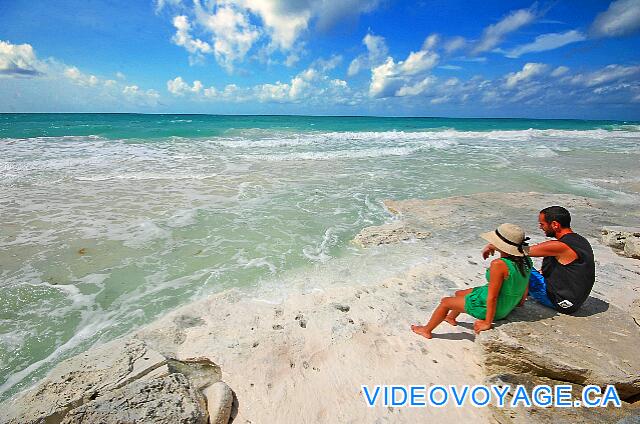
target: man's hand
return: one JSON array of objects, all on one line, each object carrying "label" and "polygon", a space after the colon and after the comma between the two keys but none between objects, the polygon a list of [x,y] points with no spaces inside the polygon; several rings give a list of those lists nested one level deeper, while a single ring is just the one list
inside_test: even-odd
[{"label": "man's hand", "polygon": [[478,334],[482,331],[483,331],[491,329],[492,324],[491,323],[484,320],[479,320],[479,319],[474,322],[474,330],[476,334]]},{"label": "man's hand", "polygon": [[489,256],[493,256],[495,252],[496,248],[492,244],[488,243],[482,250],[482,258],[486,260]]}]

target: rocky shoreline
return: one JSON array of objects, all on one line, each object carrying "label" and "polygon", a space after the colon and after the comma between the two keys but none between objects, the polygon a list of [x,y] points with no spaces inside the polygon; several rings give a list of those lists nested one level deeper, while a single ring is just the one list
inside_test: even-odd
[{"label": "rocky shoreline", "polygon": [[[640,260],[624,256],[627,239],[634,244],[634,228],[619,229],[639,221],[637,212],[619,212],[613,204],[575,196],[531,193],[486,193],[435,200],[386,201],[385,205],[396,218],[389,224],[365,229],[353,239],[356,244],[380,250],[380,258],[385,261],[387,249],[414,248],[431,252],[427,260],[387,279],[346,286],[337,284],[326,287],[292,287],[284,298],[270,301],[250,297],[231,289],[176,310],[135,333],[93,349],[59,364],[37,385],[2,404],[2,423],[92,423],[151,422],[155,423],[371,422],[402,422],[460,420],[486,422],[564,422],[589,421],[614,422],[640,419],[640,357],[636,354],[640,341]],[[562,204],[573,212],[576,229],[591,240],[597,261],[597,281],[588,304],[575,316],[560,315],[529,301],[508,318],[476,337],[470,327],[472,319],[466,316],[457,327],[440,326],[430,341],[410,333],[409,324],[424,321],[441,297],[457,289],[483,284],[484,272],[478,250],[483,241],[468,236],[468,228],[482,230],[508,220],[532,231],[537,211],[550,204]],[[622,408],[455,408],[408,408],[366,407],[360,385],[391,384],[521,384],[528,386],[561,382],[579,388],[588,384],[615,385],[624,403]]]}]

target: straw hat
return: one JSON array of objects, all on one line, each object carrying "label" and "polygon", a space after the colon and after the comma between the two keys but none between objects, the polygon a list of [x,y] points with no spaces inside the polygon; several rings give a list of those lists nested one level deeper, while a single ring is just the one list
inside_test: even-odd
[{"label": "straw hat", "polygon": [[528,245],[526,242],[529,238],[525,236],[524,230],[520,227],[516,225],[508,223],[503,223],[494,231],[488,232],[481,234],[481,237],[489,242],[499,250],[510,255],[517,256],[523,256],[527,255],[529,250]]}]

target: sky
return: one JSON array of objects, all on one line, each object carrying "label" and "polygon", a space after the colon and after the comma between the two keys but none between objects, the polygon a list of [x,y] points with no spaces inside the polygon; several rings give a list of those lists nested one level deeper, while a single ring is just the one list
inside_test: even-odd
[{"label": "sky", "polygon": [[557,118],[640,120],[640,0],[503,1],[447,0],[400,1],[388,0],[65,0],[0,0],[0,112],[105,112],[342,115]]}]

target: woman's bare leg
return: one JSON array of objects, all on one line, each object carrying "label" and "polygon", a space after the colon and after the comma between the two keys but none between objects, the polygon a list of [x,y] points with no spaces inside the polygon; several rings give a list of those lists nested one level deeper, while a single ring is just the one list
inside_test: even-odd
[{"label": "woman's bare leg", "polygon": [[442,322],[451,310],[460,312],[464,312],[464,297],[458,296],[454,297],[447,297],[443,298],[439,305],[433,313],[428,323],[424,326],[411,325],[412,331],[429,339],[433,338],[431,332]]},{"label": "woman's bare leg", "polygon": [[[453,326],[455,326],[458,324],[456,320],[456,319],[459,315],[462,312],[458,311],[451,310],[447,315],[444,320],[448,323]],[[474,289],[470,288],[469,289],[459,290],[455,292],[455,296],[458,297],[463,297],[470,293]]]}]

